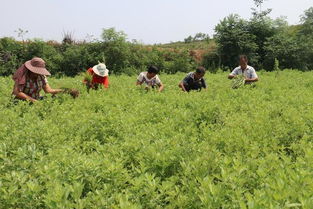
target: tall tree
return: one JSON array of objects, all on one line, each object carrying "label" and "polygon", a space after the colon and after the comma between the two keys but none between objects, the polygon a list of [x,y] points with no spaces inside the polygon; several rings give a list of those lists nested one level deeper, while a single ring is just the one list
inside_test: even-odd
[{"label": "tall tree", "polygon": [[254,0],[254,5],[255,3],[256,8],[252,8],[252,13],[254,17],[256,17],[261,18],[267,16],[270,12],[271,14],[272,9],[268,9],[264,10],[262,8],[263,3],[267,0]]},{"label": "tall tree", "polygon": [[303,35],[310,35],[312,39],[313,35],[313,7],[310,8],[303,13],[305,14],[301,16],[302,27],[301,28],[300,33]]},{"label": "tall tree", "polygon": [[255,36],[249,32],[248,22],[241,18],[237,15],[230,15],[222,20],[215,28],[216,35],[215,36],[218,45],[218,49],[221,59],[222,63],[221,63],[224,67],[231,68],[235,67],[237,65],[237,61],[238,55],[243,54],[247,54],[252,62],[254,62],[257,60],[257,56],[256,52],[258,47],[255,41]]},{"label": "tall tree", "polygon": [[264,16],[262,17],[258,16],[254,16],[248,23],[248,29],[249,33],[253,34],[255,38],[255,43],[257,46],[257,50],[258,58],[257,63],[255,63],[258,68],[263,68],[263,64],[266,53],[264,47],[266,40],[271,37],[276,34],[275,33],[276,31],[274,27],[273,22],[270,18]]},{"label": "tall tree", "polygon": [[302,25],[299,32],[298,37],[298,44],[302,46],[302,55],[303,63],[305,63],[305,69],[308,70],[313,70],[313,7],[312,7],[307,10],[304,13],[301,18]]}]

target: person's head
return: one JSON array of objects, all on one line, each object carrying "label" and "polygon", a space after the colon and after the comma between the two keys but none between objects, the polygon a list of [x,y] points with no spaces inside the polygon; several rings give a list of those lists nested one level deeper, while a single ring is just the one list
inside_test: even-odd
[{"label": "person's head", "polygon": [[35,73],[29,70],[28,71],[28,77],[32,80],[37,80],[40,75],[40,74]]},{"label": "person's head", "polygon": [[149,66],[148,69],[147,73],[147,77],[150,79],[154,77],[159,73],[159,69],[155,66]]},{"label": "person's head", "polygon": [[28,70],[28,76],[32,79],[34,80],[38,78],[39,75],[43,75],[48,76],[46,75],[51,75],[49,71],[46,69],[46,65],[44,60],[40,58],[36,57],[31,60],[28,61],[24,63],[25,66]]},{"label": "person's head", "polygon": [[248,63],[248,57],[245,55],[240,55],[239,58],[239,64],[242,68],[246,68],[246,67]]},{"label": "person's head", "polygon": [[198,67],[196,70],[195,74],[193,75],[195,75],[195,79],[199,80],[200,79],[204,77],[205,73],[205,71],[206,71],[204,67]]}]

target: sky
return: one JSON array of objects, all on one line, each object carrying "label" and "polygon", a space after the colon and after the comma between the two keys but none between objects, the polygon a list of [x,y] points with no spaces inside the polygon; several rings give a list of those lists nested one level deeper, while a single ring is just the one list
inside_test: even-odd
[{"label": "sky", "polygon": [[[231,14],[238,14],[244,18],[250,18],[254,0],[154,0],[43,0],[0,0],[0,37],[4,37],[9,36],[18,38],[15,31],[19,28],[30,31],[25,35],[25,39],[39,38],[45,40],[62,40],[63,32],[70,32],[76,40],[91,39],[91,37],[99,39],[103,28],[109,28],[113,27],[120,31],[124,31],[128,36],[129,40],[135,39],[145,44],[164,43],[179,41],[183,40],[190,35],[194,35],[199,32],[206,33],[212,36],[214,33],[214,27],[225,17]],[[274,18],[285,16],[290,25],[299,23],[300,17],[304,11],[313,5],[313,0],[268,0],[264,3],[263,8],[272,8],[273,10],[270,16]]]}]

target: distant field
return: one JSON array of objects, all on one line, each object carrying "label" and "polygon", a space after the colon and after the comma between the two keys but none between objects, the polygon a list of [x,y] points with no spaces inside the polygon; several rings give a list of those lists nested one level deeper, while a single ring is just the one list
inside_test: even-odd
[{"label": "distant field", "polygon": [[81,84],[82,77],[55,79],[48,79],[52,87],[74,87],[81,91],[80,97],[75,100],[67,95],[61,95],[30,105],[24,102],[15,105],[9,102],[13,83],[10,78],[0,77],[0,208],[175,208],[312,208],[313,204],[313,79],[313,72],[304,72],[287,70],[279,73],[259,72],[260,81],[254,88],[246,87],[235,90],[230,88],[231,82],[226,79],[227,73],[211,74],[206,75],[208,86],[207,91],[187,93],[180,92],[177,85],[185,74],[160,76],[165,85],[164,93],[147,92],[134,87],[136,77],[118,76],[110,76],[111,87],[106,91],[93,91],[89,95]]},{"label": "distant field", "polygon": [[203,59],[205,55],[211,53],[209,52],[214,52],[217,50],[217,46],[215,41],[213,40],[208,41],[210,42],[204,41],[195,41],[190,43],[180,42],[176,42],[165,44],[155,45],[161,50],[176,50],[180,51],[184,50],[188,50],[191,57],[193,57],[195,61],[199,62],[197,63],[202,63]]}]

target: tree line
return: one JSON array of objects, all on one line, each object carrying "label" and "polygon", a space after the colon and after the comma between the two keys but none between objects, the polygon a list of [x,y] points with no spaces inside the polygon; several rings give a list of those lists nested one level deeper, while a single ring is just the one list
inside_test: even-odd
[{"label": "tree line", "polygon": [[289,26],[285,18],[271,19],[268,15],[272,9],[263,10],[259,9],[264,1],[258,0],[256,3],[257,8],[252,10],[252,17],[248,20],[243,19],[238,15],[232,14],[222,20],[215,28],[215,40],[217,44],[217,49],[206,55],[206,63],[207,67],[215,68],[216,66],[224,68],[233,68],[237,63],[238,54],[245,54],[249,56],[251,63],[259,69],[273,70],[275,66],[275,60],[279,61],[281,69],[290,68],[288,69],[313,70],[313,6],[305,11],[300,20],[302,24]]},{"label": "tree line", "polygon": [[256,0],[256,8],[252,9],[252,16],[248,21],[233,13],[222,20],[215,28],[215,34],[211,39],[205,33],[199,33],[184,40],[187,47],[190,42],[196,43],[212,41],[216,42],[216,48],[208,50],[200,61],[196,59],[188,48],[162,48],[162,45],[147,46],[135,41],[128,41],[127,36],[123,31],[117,31],[113,28],[104,29],[100,40],[75,43],[70,33],[65,35],[62,43],[51,41],[46,42],[39,39],[24,40],[24,36],[27,32],[20,29],[17,32],[22,41],[18,41],[13,38],[5,37],[0,39],[0,76],[6,76],[11,75],[22,63],[36,56],[45,60],[49,69],[53,75],[61,75],[74,76],[101,61],[105,61],[112,73],[132,75],[144,70],[148,65],[155,65],[164,73],[173,74],[177,72],[187,72],[201,65],[214,72],[218,69],[229,70],[237,65],[238,54],[246,54],[250,59],[250,63],[255,66],[258,70],[263,69],[270,71],[278,68],[287,69],[313,70],[313,7],[305,11],[301,18],[301,25],[289,25],[284,18],[270,19],[269,15],[271,9],[261,10],[263,0]]},{"label": "tree line", "polygon": [[111,73],[118,74],[125,74],[132,75],[147,69],[147,66],[154,65],[158,66],[164,73],[173,74],[179,71],[186,72],[195,67],[199,64],[190,56],[190,52],[184,48],[183,50],[177,49],[173,50],[169,49],[163,49],[158,46],[147,46],[135,41],[127,41],[127,35],[121,31],[117,31],[113,28],[108,29],[103,29],[101,40],[89,42],[75,42],[69,34],[65,35],[62,43],[58,43],[53,41],[45,42],[39,39],[23,41],[16,41],[15,39],[7,37],[0,39],[0,75],[5,76],[11,75],[18,67],[26,61],[36,56],[45,59],[48,70],[54,75],[59,75],[74,76],[101,62],[105,62]]}]

